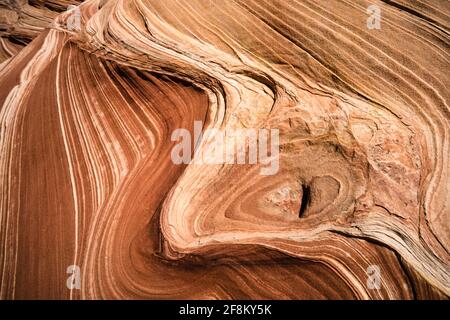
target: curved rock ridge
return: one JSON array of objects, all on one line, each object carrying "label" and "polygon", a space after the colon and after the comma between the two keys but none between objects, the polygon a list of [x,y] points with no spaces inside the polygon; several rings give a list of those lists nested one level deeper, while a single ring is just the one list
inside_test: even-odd
[{"label": "curved rock ridge", "polygon": [[63,1],[58,0],[54,1],[44,1],[36,0],[32,1],[20,0],[5,0],[0,3],[0,63],[17,54],[21,49],[42,32],[45,28],[49,27],[58,14],[69,9],[72,6],[79,5],[82,1],[73,0]]},{"label": "curved rock ridge", "polygon": [[[372,1],[195,0],[191,1],[129,0],[89,0],[68,11],[69,1],[31,2],[23,6],[58,12],[47,15],[53,23],[22,49],[7,38],[20,33],[32,38],[44,25],[8,15],[6,36],[2,36],[4,62],[0,65],[0,277],[0,297],[4,299],[50,298],[73,299],[448,299],[450,295],[450,219],[449,136],[450,3],[440,1],[375,1],[380,14],[380,28],[369,28]],[[195,136],[197,122],[203,130],[235,131],[249,145],[243,130],[279,130],[279,161],[275,175],[261,175],[264,163],[201,163],[200,157],[214,146],[206,134],[195,141],[189,164],[174,163],[175,131],[181,129]],[[69,285],[75,275],[78,285]]]}]

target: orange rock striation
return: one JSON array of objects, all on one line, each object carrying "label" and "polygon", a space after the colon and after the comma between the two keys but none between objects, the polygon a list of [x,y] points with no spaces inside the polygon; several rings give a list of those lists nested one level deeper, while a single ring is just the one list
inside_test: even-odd
[{"label": "orange rock striation", "polygon": [[[443,1],[375,1],[381,10],[381,29],[367,27],[369,1],[291,1],[231,0],[227,1],[89,0],[69,11],[63,11],[72,1],[8,1],[0,10],[1,44],[0,85],[0,297],[4,299],[143,299],[447,299],[450,294],[450,161],[449,71],[450,67],[450,3]],[[175,164],[171,158],[173,131],[183,127],[192,133],[195,121],[202,121],[205,129],[278,129],[280,141],[279,171],[273,175],[260,175],[261,164]],[[68,289],[66,270],[71,265],[79,266],[81,287]],[[368,269],[377,266],[381,282],[378,289],[368,287]],[[80,12],[79,28],[68,28],[75,12]],[[201,153],[210,143],[202,138],[196,147]],[[17,39],[35,39],[22,49]]]}]

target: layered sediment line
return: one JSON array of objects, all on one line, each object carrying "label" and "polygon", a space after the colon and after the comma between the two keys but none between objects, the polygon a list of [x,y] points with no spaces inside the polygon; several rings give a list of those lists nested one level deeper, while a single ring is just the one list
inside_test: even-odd
[{"label": "layered sediment line", "polygon": [[[434,0],[420,6],[413,1],[379,1],[381,29],[368,29],[368,1],[156,1],[85,0],[76,10],[64,11],[69,2],[51,2],[48,28],[30,19],[27,24],[9,12],[2,41],[2,63],[0,67],[0,243],[0,298],[120,299],[352,299],[446,299],[450,294],[450,273],[449,84],[449,4]],[[183,127],[193,134],[195,121],[202,121],[203,130],[279,129],[280,151],[278,172],[272,175],[261,175],[262,164],[201,164],[195,161],[211,145],[207,138],[198,140],[192,163],[177,165],[171,157],[174,131]],[[79,266],[81,288],[67,288],[67,266]],[[38,36],[24,48],[7,40],[19,33],[31,38]],[[369,285],[370,270],[378,270],[380,283],[375,289]],[[40,6],[31,1],[20,8]]]}]

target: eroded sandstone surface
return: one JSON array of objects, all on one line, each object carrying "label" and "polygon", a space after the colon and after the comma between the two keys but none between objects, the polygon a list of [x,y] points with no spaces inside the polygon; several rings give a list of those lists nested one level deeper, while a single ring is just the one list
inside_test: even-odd
[{"label": "eroded sandstone surface", "polygon": [[[0,298],[119,299],[141,298],[150,299],[447,299],[450,294],[450,184],[449,171],[450,3],[445,1],[418,1],[216,0],[167,1],[153,0],[76,1],[5,1],[0,7],[0,251]],[[205,129],[279,129],[280,138],[279,171],[273,175],[260,175],[261,164],[173,164],[171,132],[181,127],[193,132],[195,121],[202,121]],[[369,29],[367,8],[374,3],[381,9],[381,28]],[[67,267],[79,266],[81,288],[67,288]],[[368,286],[368,270],[375,265],[379,270],[381,285],[375,289]],[[80,12],[79,26],[73,27],[74,12]],[[200,139],[197,150],[208,148],[208,141]],[[67,11],[69,5],[80,5]]]}]

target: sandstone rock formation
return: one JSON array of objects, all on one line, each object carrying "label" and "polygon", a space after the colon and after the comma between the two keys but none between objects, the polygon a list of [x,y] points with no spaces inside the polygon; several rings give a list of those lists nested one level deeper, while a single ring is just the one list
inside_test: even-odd
[{"label": "sandstone rock formation", "polygon": [[[88,0],[79,5],[80,28],[67,28],[75,10],[64,10],[78,1],[7,1],[0,8],[1,51],[0,78],[0,297],[4,299],[50,298],[63,299],[184,299],[447,299],[450,294],[450,187],[449,170],[450,4],[442,0],[417,1],[215,0],[166,1],[156,0]],[[277,175],[260,175],[261,164],[173,164],[171,132],[181,127],[194,131],[194,121],[202,121],[205,129],[278,129],[280,133],[280,163]],[[381,9],[381,29],[367,28],[367,8],[374,3]],[[81,288],[67,288],[67,267],[79,266]],[[368,269],[378,266],[381,283],[379,289],[368,286]],[[208,140],[201,139],[197,151],[208,148]]]},{"label": "sandstone rock formation", "polygon": [[72,5],[74,6],[79,4],[83,1],[72,0],[66,1],[46,1],[36,0],[32,1],[20,0],[5,0],[0,3],[0,63],[14,55],[34,38],[40,34],[45,28],[49,27],[59,13],[67,10],[68,6]]}]

